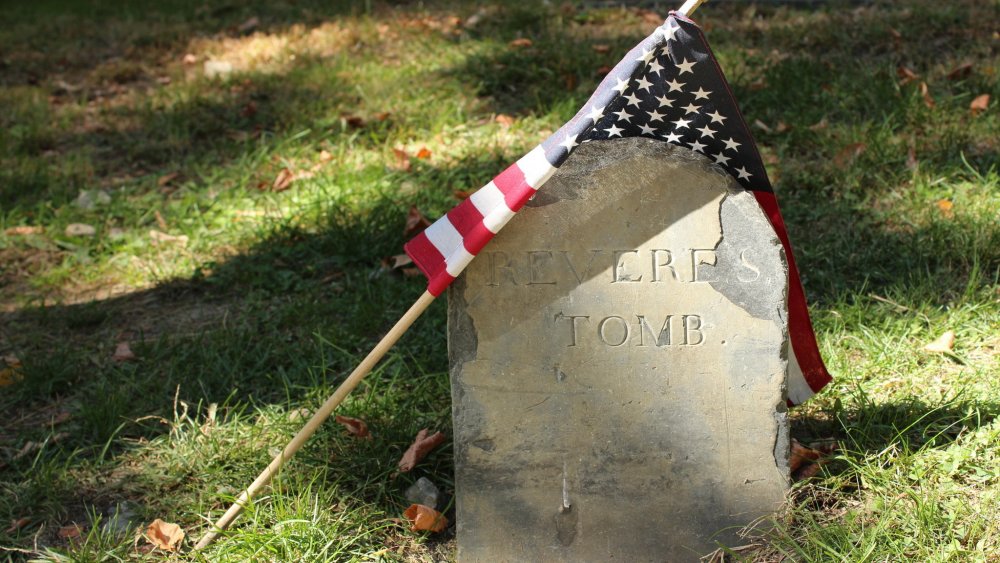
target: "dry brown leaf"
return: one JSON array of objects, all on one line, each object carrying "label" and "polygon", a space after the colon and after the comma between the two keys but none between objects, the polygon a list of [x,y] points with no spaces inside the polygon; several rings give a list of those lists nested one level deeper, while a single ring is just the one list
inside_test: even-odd
[{"label": "dry brown leaf", "polygon": [[430,436],[428,429],[421,429],[418,433],[414,441],[399,460],[398,466],[401,472],[407,472],[411,470],[432,450],[445,441],[445,435],[439,431]]},{"label": "dry brown leaf", "polygon": [[765,123],[758,119],[754,121],[753,126],[756,127],[769,134],[773,132],[772,128]]},{"label": "dry brown leaf", "polygon": [[381,112],[377,112],[371,115],[377,121],[383,122],[387,120],[391,115],[391,113],[386,111]]},{"label": "dry brown leaf", "polygon": [[258,110],[256,102],[252,100],[250,100],[241,108],[240,113],[241,117],[249,119],[256,115]]},{"label": "dry brown leaf", "polygon": [[54,426],[65,422],[69,420],[72,416],[70,412],[66,411],[61,411],[54,416],[51,420],[48,425]]},{"label": "dry brown leaf", "polygon": [[971,111],[973,115],[977,115],[983,112],[988,108],[990,100],[990,96],[987,94],[982,94],[973,99],[969,106]]},{"label": "dry brown leaf", "polygon": [[136,356],[130,348],[128,341],[124,341],[117,343],[116,348],[113,354],[112,359],[117,362],[125,362],[135,360]]},{"label": "dry brown leaf", "polygon": [[927,86],[926,82],[920,82],[920,93],[923,99],[925,106],[929,108],[933,108],[935,106],[935,102],[932,96],[930,95],[928,86]]},{"label": "dry brown leaf", "polygon": [[355,115],[348,114],[346,115],[342,115],[343,119],[348,126],[355,129],[364,127],[366,123],[363,117]]},{"label": "dry brown leaf", "polygon": [[14,533],[28,525],[31,521],[31,518],[27,517],[22,517],[17,519],[11,520],[10,526],[4,532],[9,534]]},{"label": "dry brown leaf", "polygon": [[416,155],[416,159],[427,159],[431,157],[431,152],[428,148],[424,146],[419,149]]},{"label": "dry brown leaf", "polygon": [[828,126],[828,119],[824,116],[820,121],[808,127],[812,131],[820,131],[826,129]]},{"label": "dry brown leaf", "polygon": [[325,163],[330,161],[333,159],[333,155],[325,149],[320,151],[319,156],[319,161]]},{"label": "dry brown leaf", "polygon": [[939,199],[935,204],[943,215],[947,218],[951,218],[953,215],[953,204],[950,200],[944,199]]},{"label": "dry brown leaf", "polygon": [[20,367],[22,364],[21,360],[14,354],[7,354],[2,356],[2,360],[8,367],[15,368]]},{"label": "dry brown leaf", "polygon": [[972,73],[973,67],[972,63],[966,63],[957,67],[952,70],[947,74],[947,78],[951,80],[958,80],[964,78],[968,76]]},{"label": "dry brown leaf", "polygon": [[591,49],[597,53],[608,53],[611,49],[610,45],[606,44],[594,44]]},{"label": "dry brown leaf", "polygon": [[809,447],[804,446],[792,438],[789,462],[789,469],[794,481],[800,481],[813,476],[818,472],[821,466],[829,461],[828,457],[836,448],[836,444],[832,442],[823,443],[819,445],[813,444]]},{"label": "dry brown leaf", "polygon": [[598,77],[603,77],[610,73],[613,68],[607,65],[603,65],[596,69],[595,74]]},{"label": "dry brown leaf", "polygon": [[185,536],[185,534],[178,524],[167,523],[158,518],[149,525],[146,530],[146,538],[157,548],[167,551],[175,551]]},{"label": "dry brown leaf", "polygon": [[448,522],[447,518],[433,508],[419,504],[413,504],[404,511],[404,516],[410,524],[410,531],[423,531],[438,532],[442,531],[448,527]]},{"label": "dry brown leaf", "polygon": [[533,44],[532,40],[527,38],[520,38],[512,40],[509,44],[509,46],[514,47],[523,48],[527,47],[531,47]]},{"label": "dry brown leaf", "polygon": [[148,233],[152,243],[155,245],[170,243],[176,243],[183,247],[187,245],[189,238],[185,235],[172,235],[156,230],[150,230]]},{"label": "dry brown leaf", "polygon": [[372,439],[366,423],[360,419],[346,416],[336,415],[335,420],[337,423],[342,424],[350,435],[360,438]]},{"label": "dry brown leaf", "polygon": [[859,156],[864,153],[867,148],[866,143],[852,143],[841,149],[834,157],[833,161],[839,168],[855,160]]},{"label": "dry brown leaf", "polygon": [[158,177],[157,182],[157,187],[164,187],[175,179],[179,176],[179,172],[172,172]]},{"label": "dry brown leaf", "polygon": [[750,90],[754,91],[758,91],[766,89],[768,85],[766,79],[767,78],[762,77],[749,84]]},{"label": "dry brown leaf", "polygon": [[911,171],[916,171],[919,165],[919,162],[916,156],[915,148],[911,147],[908,148],[906,164],[907,169]]},{"label": "dry brown leaf", "polygon": [[271,186],[271,190],[275,192],[282,192],[290,188],[295,178],[294,173],[287,167],[279,171]]},{"label": "dry brown leaf", "polygon": [[936,353],[950,353],[954,346],[957,337],[953,331],[947,331],[938,338],[932,342],[926,344],[923,348],[924,351]]},{"label": "dry brown leaf", "polygon": [[8,367],[0,370],[0,387],[4,387],[12,385],[22,380],[23,378],[22,374],[14,367]]},{"label": "dry brown leaf", "polygon": [[505,128],[512,126],[514,122],[514,118],[512,116],[505,114],[498,114],[493,120],[500,125]]},{"label": "dry brown leaf", "polygon": [[183,56],[182,60],[183,64],[188,65],[192,65],[197,63],[198,59],[196,55],[188,53]]},{"label": "dry brown leaf", "polygon": [[167,222],[160,212],[159,210],[154,210],[154,214],[155,220],[159,228],[163,231],[169,230],[169,226]]},{"label": "dry brown leaf", "polygon": [[67,526],[64,526],[59,529],[57,533],[58,537],[64,539],[71,539],[79,537],[82,534],[83,530],[80,525],[74,523]]},{"label": "dry brown leaf", "polygon": [[785,133],[791,130],[792,126],[783,121],[779,120],[775,127],[775,132],[780,134]]},{"label": "dry brown leaf", "polygon": [[388,265],[390,269],[397,269],[402,267],[407,266],[412,264],[412,260],[406,253],[402,254],[396,255],[389,257],[389,263]]},{"label": "dry brown leaf", "polygon": [[18,226],[5,229],[4,234],[7,236],[25,236],[29,235],[40,234],[44,232],[44,228],[37,226]]},{"label": "dry brown leaf", "polygon": [[463,201],[471,196],[475,192],[472,190],[454,190],[453,195],[457,200]]},{"label": "dry brown leaf", "polygon": [[96,235],[96,228],[88,224],[76,223],[70,223],[65,229],[65,234],[68,236],[84,236],[88,237]]},{"label": "dry brown leaf", "polygon": [[404,172],[408,172],[411,168],[411,162],[410,157],[405,150],[398,148],[394,148],[393,152],[396,159],[396,163],[395,168]]},{"label": "dry brown leaf", "polygon": [[431,223],[427,218],[422,215],[416,206],[411,206],[408,213],[404,230],[404,238],[410,238],[418,234],[428,227]]},{"label": "dry brown leaf", "polygon": [[897,67],[897,76],[900,80],[900,85],[904,85],[915,80],[919,78],[919,75],[910,69],[902,65]]},{"label": "dry brown leaf", "polygon": [[422,272],[418,268],[414,267],[410,267],[408,268],[403,268],[399,271],[406,277],[418,277],[422,275]]},{"label": "dry brown leaf", "polygon": [[571,91],[575,90],[578,84],[578,80],[576,74],[568,73],[564,73],[563,78],[564,84],[567,91]]},{"label": "dry brown leaf", "polygon": [[820,452],[802,445],[796,440],[792,438],[791,443],[789,462],[789,466],[790,472],[794,473],[804,464],[814,461],[820,457]]}]

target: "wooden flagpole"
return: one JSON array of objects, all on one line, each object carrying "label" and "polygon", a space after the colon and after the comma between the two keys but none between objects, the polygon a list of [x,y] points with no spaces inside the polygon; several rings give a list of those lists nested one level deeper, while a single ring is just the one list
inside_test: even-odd
[{"label": "wooden flagpole", "polygon": [[677,12],[685,17],[689,17],[700,5],[707,0],[686,0],[682,6]]},{"label": "wooden flagpole", "polygon": [[259,490],[267,485],[285,462],[294,455],[345,398],[361,381],[428,307],[435,297],[429,292],[425,292],[419,298],[346,379],[324,403],[305,425],[244,492],[239,496],[237,500],[206,534],[200,538],[194,549],[199,550],[211,544],[240,514],[249,500],[254,497]]}]

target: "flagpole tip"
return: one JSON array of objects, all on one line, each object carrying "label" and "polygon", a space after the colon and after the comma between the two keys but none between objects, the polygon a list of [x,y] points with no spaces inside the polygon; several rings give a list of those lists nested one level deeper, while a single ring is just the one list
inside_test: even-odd
[{"label": "flagpole tip", "polygon": [[693,12],[706,0],[686,0],[680,9],[676,12],[686,17],[690,17]]}]

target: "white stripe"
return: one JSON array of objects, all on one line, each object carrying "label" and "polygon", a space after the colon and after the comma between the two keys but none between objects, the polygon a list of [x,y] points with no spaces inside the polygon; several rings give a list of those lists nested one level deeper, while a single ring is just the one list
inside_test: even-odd
[{"label": "white stripe", "polygon": [[457,277],[462,271],[471,261],[475,256],[467,251],[463,245],[455,249],[446,259],[446,271],[453,277]]},{"label": "white stripe", "polygon": [[483,224],[489,231],[495,234],[516,214],[512,211],[504,204],[493,209],[489,214],[484,217]]},{"label": "white stripe", "polygon": [[456,247],[460,247],[464,248],[462,236],[452,224],[446,214],[436,221],[424,231],[432,244],[445,258],[447,262],[449,256],[455,251]]},{"label": "white stripe", "polygon": [[[470,199],[472,203],[484,218],[488,218],[498,209],[506,209],[509,213],[510,211],[505,202],[504,195],[492,181],[471,195]],[[488,221],[484,221],[485,227],[495,234],[499,230],[499,226],[493,229]]]},{"label": "white stripe", "polygon": [[544,150],[540,144],[517,162],[518,166],[524,174],[525,180],[527,184],[536,190],[555,172],[556,168],[549,163],[545,156]]},{"label": "white stripe", "polygon": [[791,347],[791,343],[789,342],[788,372],[787,383],[787,394],[790,401],[796,405],[801,404],[813,396],[814,393],[806,381],[798,361]]}]

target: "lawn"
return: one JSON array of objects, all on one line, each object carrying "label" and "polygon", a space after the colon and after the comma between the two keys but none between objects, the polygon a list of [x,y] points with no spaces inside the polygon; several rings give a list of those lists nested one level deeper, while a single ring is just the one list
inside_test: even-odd
[{"label": "lawn", "polygon": [[[392,264],[405,242],[411,208],[433,220],[559,127],[584,103],[606,69],[666,16],[635,8],[489,3],[284,0],[260,2],[170,0],[156,3],[38,0],[0,9],[0,348],[0,561],[127,561],[165,558],[139,535],[154,518],[179,524],[188,535],[179,559],[222,561],[437,561],[454,559],[454,528],[428,536],[401,525],[407,487],[423,476],[452,496],[452,453],[447,441],[409,473],[398,474],[396,462],[421,428],[451,433],[444,301],[436,302],[338,412],[365,420],[374,437],[361,441],[330,421],[218,543],[198,554],[188,549],[425,288],[424,279]],[[796,483],[772,530],[729,548],[734,558],[764,561],[1000,561],[1000,88],[996,7],[993,2],[911,1],[802,7],[708,2],[697,14],[756,136],[781,202],[824,356],[836,381],[791,416],[793,438],[832,451],[815,475]],[[948,330],[956,335],[950,352],[928,352],[923,348]]]}]

